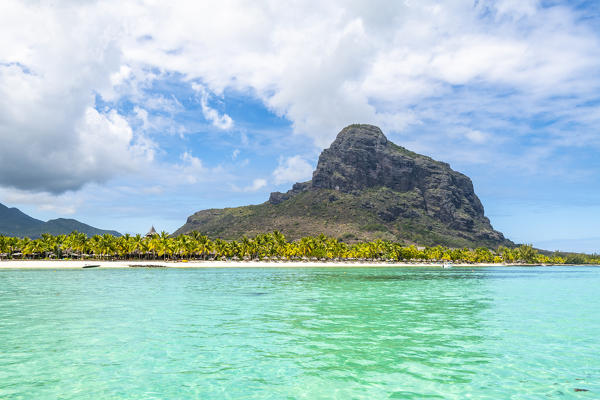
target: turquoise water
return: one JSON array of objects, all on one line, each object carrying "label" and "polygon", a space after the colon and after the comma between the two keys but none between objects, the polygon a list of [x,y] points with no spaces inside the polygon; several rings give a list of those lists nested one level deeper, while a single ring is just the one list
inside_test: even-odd
[{"label": "turquoise water", "polygon": [[350,399],[357,398],[474,399],[600,398],[600,267],[575,267],[495,268],[441,270],[429,268],[182,269],[0,270],[0,398],[5,399],[252,399]]}]

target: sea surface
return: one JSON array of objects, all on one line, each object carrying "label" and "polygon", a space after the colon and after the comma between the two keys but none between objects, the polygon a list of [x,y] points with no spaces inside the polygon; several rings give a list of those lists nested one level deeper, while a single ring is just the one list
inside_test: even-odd
[{"label": "sea surface", "polygon": [[496,267],[492,268],[323,268],[173,269],[0,270],[0,399],[441,399],[600,399],[600,267]]}]

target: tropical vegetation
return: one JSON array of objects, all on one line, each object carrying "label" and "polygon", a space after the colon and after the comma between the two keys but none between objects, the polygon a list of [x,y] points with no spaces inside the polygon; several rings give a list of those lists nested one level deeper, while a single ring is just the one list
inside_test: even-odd
[{"label": "tropical vegetation", "polygon": [[543,254],[528,244],[512,248],[501,246],[496,249],[480,248],[453,248],[441,246],[421,247],[380,240],[350,244],[328,236],[304,237],[295,241],[288,241],[283,234],[277,231],[239,240],[212,239],[196,231],[174,237],[163,231],[159,234],[147,236],[137,235],[124,235],[118,238],[110,234],[89,236],[75,231],[68,235],[56,235],[44,234],[38,239],[10,237],[0,235],[0,259],[90,259],[113,260],[319,260],[369,260],[388,261],[439,262],[446,261],[470,263],[528,263],[533,264],[600,263],[600,255]]}]

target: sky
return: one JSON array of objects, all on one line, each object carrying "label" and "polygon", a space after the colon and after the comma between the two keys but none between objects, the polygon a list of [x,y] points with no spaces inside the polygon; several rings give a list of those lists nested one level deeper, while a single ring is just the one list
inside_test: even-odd
[{"label": "sky", "polygon": [[0,202],[40,219],[73,218],[100,228],[143,234],[152,226],[172,233],[198,210],[263,203],[272,191],[286,191],[294,182],[309,180],[322,150],[350,123],[379,125],[389,139],[407,148],[445,162],[471,178],[493,226],[514,241],[552,250],[600,252],[600,3],[596,1],[490,0],[247,1],[63,0],[2,0],[0,19]]}]

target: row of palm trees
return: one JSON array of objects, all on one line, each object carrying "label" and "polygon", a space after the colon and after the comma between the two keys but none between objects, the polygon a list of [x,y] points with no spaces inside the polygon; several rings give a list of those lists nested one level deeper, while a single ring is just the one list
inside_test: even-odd
[{"label": "row of palm trees", "polygon": [[459,249],[440,246],[420,248],[413,245],[408,246],[398,243],[379,240],[352,244],[341,242],[337,239],[321,235],[314,237],[304,237],[296,241],[288,241],[282,233],[277,231],[266,234],[260,234],[253,238],[244,237],[240,240],[227,241],[219,239],[212,240],[198,232],[173,237],[164,231],[159,234],[146,236],[138,235],[126,235],[118,237],[108,234],[89,237],[82,233],[74,232],[69,235],[57,235],[43,234],[39,239],[8,237],[0,235],[0,258],[23,259],[40,259],[53,258],[60,259],[181,260],[195,259],[200,260],[230,259],[237,260],[362,260],[409,261],[446,261],[476,263],[521,263],[558,264],[565,263],[565,258],[555,255],[550,257],[539,253],[530,245],[522,245],[516,248],[500,247],[495,250],[481,247],[474,249]]}]

